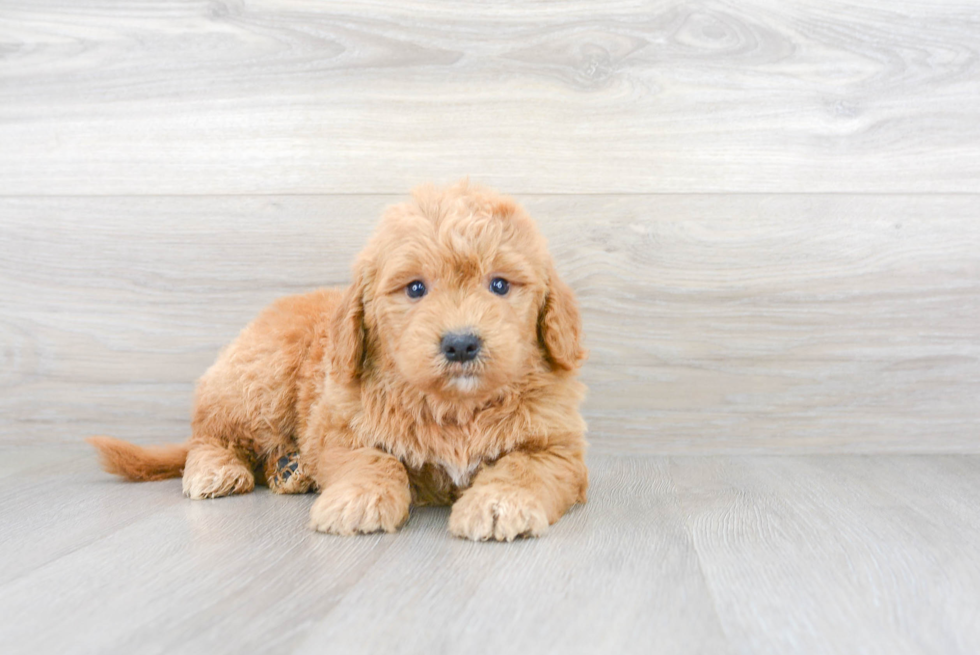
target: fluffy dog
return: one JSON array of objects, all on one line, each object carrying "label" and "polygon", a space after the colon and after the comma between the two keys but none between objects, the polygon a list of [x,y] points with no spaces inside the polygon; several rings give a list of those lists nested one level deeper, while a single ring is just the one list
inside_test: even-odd
[{"label": "fluffy dog", "polygon": [[573,505],[586,499],[585,425],[578,411],[585,387],[575,378],[583,358],[580,315],[571,289],[559,279],[544,240],[525,211],[511,199],[465,182],[446,189],[418,188],[409,202],[390,207],[353,269],[353,283],[348,289],[325,289],[281,299],[268,308],[227,347],[198,383],[188,443],[147,449],[107,437],[91,437],[107,471],[135,481],[183,476],[183,493],[195,500],[250,492],[258,482],[279,493],[321,492],[311,508],[311,528],[340,535],[395,530],[408,519],[410,504],[451,504],[450,533],[477,541],[541,535]]}]

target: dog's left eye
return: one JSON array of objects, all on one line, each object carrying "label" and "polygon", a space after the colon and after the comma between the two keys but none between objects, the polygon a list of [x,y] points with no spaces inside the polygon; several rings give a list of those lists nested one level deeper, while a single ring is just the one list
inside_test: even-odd
[{"label": "dog's left eye", "polygon": [[506,280],[499,277],[491,279],[490,290],[494,293],[502,296],[508,294],[510,287],[510,283]]},{"label": "dog's left eye", "polygon": [[420,298],[426,294],[427,290],[425,284],[420,280],[416,280],[406,285],[406,292],[409,298],[416,299]]}]

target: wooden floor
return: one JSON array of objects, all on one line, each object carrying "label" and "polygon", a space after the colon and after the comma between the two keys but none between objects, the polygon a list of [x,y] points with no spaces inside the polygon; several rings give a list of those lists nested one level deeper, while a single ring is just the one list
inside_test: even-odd
[{"label": "wooden floor", "polygon": [[263,489],[245,497],[195,502],[180,497],[179,481],[133,485],[108,478],[85,452],[62,453],[54,465],[41,465],[48,452],[6,452],[0,474],[0,634],[4,653],[244,653],[670,653],[743,654],[833,653],[974,655],[980,648],[980,456],[593,456],[591,502],[575,509],[542,539],[503,544],[467,542],[449,538],[446,509],[416,510],[400,534],[342,538],[309,532],[304,525],[313,496],[277,497]]}]

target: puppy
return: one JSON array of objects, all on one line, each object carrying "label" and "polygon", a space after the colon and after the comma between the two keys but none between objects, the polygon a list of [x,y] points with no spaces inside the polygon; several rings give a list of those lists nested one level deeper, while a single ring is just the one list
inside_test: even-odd
[{"label": "puppy", "polygon": [[410,201],[388,208],[373,238],[354,264],[352,286],[283,298],[264,311],[223,351],[197,384],[190,440],[185,444],[146,449],[108,437],[91,437],[106,470],[134,481],[183,476],[183,493],[194,500],[246,493],[260,482],[278,493],[320,492],[310,511],[312,529],[342,535],[395,530],[408,519],[410,505],[451,504],[450,533],[473,540],[511,540],[520,536],[540,536],[576,502],[585,502],[588,479],[585,463],[585,424],[578,411],[585,387],[575,378],[583,358],[580,315],[572,291],[558,277],[544,241],[530,217],[513,200],[464,182],[446,189],[418,188]]}]

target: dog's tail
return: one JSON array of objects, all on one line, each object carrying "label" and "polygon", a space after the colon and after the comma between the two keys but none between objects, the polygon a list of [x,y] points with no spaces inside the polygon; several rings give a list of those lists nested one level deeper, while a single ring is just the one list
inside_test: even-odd
[{"label": "dog's tail", "polygon": [[148,481],[181,477],[189,449],[189,443],[167,445],[152,447],[143,447],[107,436],[93,436],[85,440],[95,447],[99,454],[102,466],[106,471],[132,481]]}]

